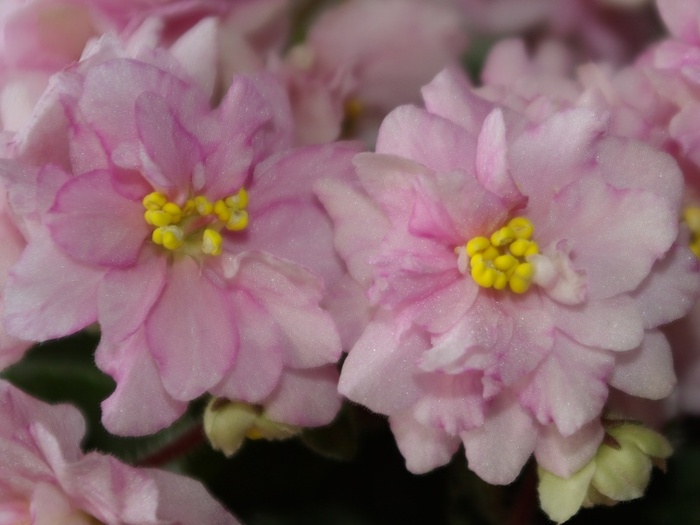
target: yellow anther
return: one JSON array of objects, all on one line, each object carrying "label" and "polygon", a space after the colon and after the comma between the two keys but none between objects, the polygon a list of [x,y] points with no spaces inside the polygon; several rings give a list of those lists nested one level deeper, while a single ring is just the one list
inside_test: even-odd
[{"label": "yellow anther", "polygon": [[185,203],[185,204],[182,208],[182,215],[184,216],[188,216],[192,214],[192,213],[196,208],[195,204],[194,199],[188,199]]},{"label": "yellow anther", "polygon": [[515,239],[515,234],[512,228],[506,226],[501,228],[495,232],[491,235],[490,240],[491,244],[498,247],[503,246],[511,242]]},{"label": "yellow anther", "polygon": [[182,216],[182,210],[178,204],[171,202],[169,202],[163,205],[162,211],[169,214],[172,218],[172,223],[177,223],[181,220]]},{"label": "yellow anther", "polygon": [[500,255],[501,255],[497,248],[493,246],[489,246],[487,249],[482,252],[482,255],[485,261],[486,260],[492,261],[494,260]]},{"label": "yellow anther", "polygon": [[690,243],[690,247],[691,251],[695,254],[697,258],[700,258],[700,240],[696,240]]},{"label": "yellow anther", "polygon": [[227,206],[236,210],[242,210],[247,208],[248,202],[248,197],[247,193],[245,189],[241,188],[236,195],[229,196],[225,199],[225,203]]},{"label": "yellow anther", "polygon": [[164,211],[160,210],[147,210],[144,214],[144,218],[148,224],[153,226],[162,227],[170,225],[173,221],[173,217],[168,213]]},{"label": "yellow anther", "polygon": [[497,256],[494,260],[494,265],[498,270],[505,271],[511,270],[511,269],[516,267],[520,263],[517,258],[509,254]]},{"label": "yellow anther", "polygon": [[182,246],[184,239],[184,233],[180,227],[176,226],[168,226],[161,229],[162,233],[162,246],[170,250],[175,250]]},{"label": "yellow anther", "polygon": [[531,280],[534,275],[534,265],[526,262],[527,263],[522,263],[517,266],[515,270],[514,275],[520,278],[527,279]]},{"label": "yellow anther", "polygon": [[239,231],[244,229],[247,227],[249,220],[249,215],[247,211],[243,210],[236,210],[231,214],[229,219],[226,224],[226,229],[233,231]]},{"label": "yellow anther", "polygon": [[[530,287],[534,273],[534,266],[526,261],[526,257],[540,253],[536,242],[530,240],[534,232],[534,227],[529,219],[522,217],[515,217],[509,221],[507,225],[494,232],[489,238],[481,236],[472,238],[463,248],[469,259],[470,273],[475,282],[481,287],[502,290],[509,286],[514,293],[524,293]],[[464,263],[458,262],[460,271],[465,272]],[[700,242],[697,250],[700,254]]]},{"label": "yellow anther", "polygon": [[513,230],[516,239],[530,239],[534,230],[532,223],[529,219],[522,217],[515,217],[509,221],[507,226]]},{"label": "yellow anther", "polygon": [[153,230],[151,238],[154,243],[160,245],[162,245],[163,240],[163,229],[159,227]]},{"label": "yellow anther", "polygon": [[227,222],[231,215],[231,210],[227,207],[225,202],[222,200],[217,200],[213,206],[213,211],[221,222]]},{"label": "yellow anther", "polygon": [[683,215],[683,219],[687,224],[692,233],[700,233],[700,207],[689,207],[684,210]]},{"label": "yellow anther", "polygon": [[163,193],[159,192],[152,192],[144,197],[142,201],[144,207],[148,210],[157,210],[161,209],[163,205],[167,204],[167,197]]},{"label": "yellow anther", "polygon": [[471,270],[471,276],[478,285],[485,288],[491,288],[495,283],[500,272],[493,268],[483,264],[475,265]]},{"label": "yellow anther", "polygon": [[534,273],[534,268],[532,264],[528,263],[523,263],[518,265],[508,282],[510,289],[515,293],[521,294],[529,289]]},{"label": "yellow anther", "polygon": [[220,255],[222,251],[222,247],[223,241],[222,237],[218,231],[208,228],[203,232],[202,245],[202,249],[203,253],[213,255]]},{"label": "yellow anther", "polygon": [[537,243],[533,241],[530,241],[530,243],[524,254],[525,257],[539,254],[539,247]]},{"label": "yellow anther", "polygon": [[194,204],[198,214],[202,216],[211,214],[214,209],[214,205],[204,196],[197,196],[194,200]]},{"label": "yellow anther", "polygon": [[466,250],[468,256],[472,257],[476,254],[485,250],[491,246],[490,240],[482,236],[471,238],[471,240],[466,244]]},{"label": "yellow anther", "polygon": [[497,270],[496,274],[496,278],[493,285],[493,288],[497,290],[503,290],[506,286],[508,282],[508,277],[502,272]]}]

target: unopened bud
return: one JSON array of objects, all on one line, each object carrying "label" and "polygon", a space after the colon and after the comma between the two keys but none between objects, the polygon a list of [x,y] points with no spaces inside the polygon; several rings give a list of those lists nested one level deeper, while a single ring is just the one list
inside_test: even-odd
[{"label": "unopened bud", "polygon": [[204,429],[210,443],[215,450],[220,450],[228,457],[234,454],[241,446],[246,438],[253,439],[282,440],[292,437],[300,432],[301,428],[272,420],[268,418],[261,407],[241,402],[231,401],[221,398],[213,398],[209,403],[204,414]]},{"label": "unopened bud", "polygon": [[563,478],[538,467],[539,479],[538,491],[542,508],[553,521],[563,523],[573,516],[582,507],[588,507],[596,505],[613,505],[621,501],[628,501],[642,496],[649,482],[653,465],[665,469],[665,459],[671,455],[672,448],[669,442],[661,435],[636,422],[617,420],[606,422],[606,435],[595,456],[588,464],[568,478]]}]

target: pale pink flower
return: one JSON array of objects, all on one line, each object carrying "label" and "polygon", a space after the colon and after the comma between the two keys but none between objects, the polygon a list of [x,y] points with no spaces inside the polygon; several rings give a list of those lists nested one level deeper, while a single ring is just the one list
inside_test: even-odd
[{"label": "pale pink flower", "polygon": [[116,33],[135,55],[142,46],[169,48],[182,64],[214,98],[227,90],[232,73],[261,68],[267,54],[280,49],[285,41],[288,0],[88,0],[6,0],[0,7],[0,121],[3,129],[16,131],[23,127],[46,86],[50,76],[78,60],[87,44],[104,33]]},{"label": "pale pink flower", "polygon": [[[87,59],[58,77],[35,119],[39,123],[17,149],[17,160],[3,165],[13,207],[33,227],[27,248],[10,273],[6,289],[4,319],[9,333],[37,341],[67,335],[97,321],[103,333],[95,359],[99,367],[117,380],[117,390],[103,403],[103,423],[117,434],[146,434],[168,425],[184,411],[187,402],[205,393],[256,404],[276,403],[278,421],[300,426],[328,424],[341,404],[335,389],[336,363],[342,345],[331,315],[320,306],[325,297],[324,278],[332,286],[345,272],[332,247],[331,225],[310,189],[313,182],[322,177],[343,177],[351,172],[350,159],[357,148],[340,144],[288,150],[290,123],[283,90],[270,76],[236,77],[218,108],[211,110],[208,98],[165,54],[143,55],[143,61],[114,57],[115,52],[106,41]],[[51,132],[56,142],[43,143],[41,133]]]},{"label": "pale pink flower", "polygon": [[240,523],[208,494],[200,483],[180,475],[154,469],[141,469],[129,466],[112,457],[94,452],[83,455],[79,443],[85,434],[85,421],[77,409],[68,405],[49,405],[32,398],[7,382],[0,381],[0,469],[2,480],[0,484],[0,516],[4,523],[50,523],[56,525],[84,525],[137,523],[141,525],[198,525],[204,523],[215,525],[232,525]]},{"label": "pale pink flower", "polygon": [[381,125],[375,154],[361,153],[355,159],[358,181],[354,185],[326,180],[316,188],[336,225],[336,247],[378,311],[343,365],[339,390],[350,399],[389,416],[392,429],[411,472],[424,472],[446,463],[463,442],[470,468],[490,483],[512,482],[532,452],[543,467],[566,478],[586,463],[596,451],[603,434],[599,419],[611,386],[634,396],[656,399],[667,397],[676,383],[669,345],[657,327],[685,314],[698,294],[697,263],[688,248],[675,244],[683,181],[674,159],[645,144],[607,134],[607,119],[585,107],[558,110],[538,122],[479,97],[457,71],[445,70],[423,89],[425,109],[406,105],[393,111]]},{"label": "pale pink flower", "polygon": [[304,42],[290,50],[284,63],[271,64],[271,68],[286,78],[295,117],[298,143],[307,144],[333,141],[340,136],[344,122],[355,127],[353,133],[372,139],[383,116],[398,105],[419,100],[419,88],[445,66],[458,60],[467,43],[458,12],[448,5],[422,0],[352,0],[329,8],[313,23]]}]

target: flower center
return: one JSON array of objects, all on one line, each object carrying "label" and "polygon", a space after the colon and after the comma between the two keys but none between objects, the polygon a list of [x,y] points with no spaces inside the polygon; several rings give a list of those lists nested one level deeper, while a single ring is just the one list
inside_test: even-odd
[{"label": "flower center", "polygon": [[195,246],[195,251],[210,255],[221,255],[223,241],[220,231],[224,228],[230,231],[241,231],[248,226],[249,216],[246,210],[248,202],[247,192],[242,187],[237,193],[212,203],[206,196],[199,195],[189,199],[181,206],[169,200],[166,195],[160,192],[153,192],[145,196],[142,202],[145,209],[144,218],[147,223],[154,227],[151,237],[152,241],[170,251],[174,251],[186,246]]},{"label": "flower center", "polygon": [[687,224],[691,233],[690,248],[699,259],[700,257],[700,207],[689,207],[684,210],[683,217],[684,220]]},{"label": "flower center", "polygon": [[534,274],[534,265],[527,261],[528,257],[539,254],[539,248],[536,242],[531,240],[534,228],[530,220],[523,217],[516,217],[509,221],[507,225],[492,233],[490,237],[478,236],[471,239],[463,246],[458,247],[455,251],[459,254],[458,265],[461,272],[466,275],[468,269],[473,280],[481,287],[503,290],[507,285],[512,292],[520,294],[526,292],[530,287]]}]

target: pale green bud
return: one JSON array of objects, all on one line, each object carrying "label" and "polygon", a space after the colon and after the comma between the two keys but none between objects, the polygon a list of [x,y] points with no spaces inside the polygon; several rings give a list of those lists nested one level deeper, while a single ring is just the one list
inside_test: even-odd
[{"label": "pale green bud", "polygon": [[261,407],[241,402],[230,401],[222,398],[213,398],[206,407],[203,420],[205,433],[213,449],[222,451],[228,457],[234,454],[241,446],[246,438],[276,440],[286,439],[299,433],[302,428],[271,420],[267,417]]},{"label": "pale green bud", "polygon": [[672,453],[672,446],[663,436],[635,422],[617,420],[606,422],[606,435],[593,459],[580,470],[568,478],[563,478],[538,467],[539,479],[538,491],[542,508],[553,521],[560,523],[567,521],[582,507],[589,507],[595,505],[613,505],[621,501],[628,501],[642,496],[649,482],[653,465],[665,469],[665,461]]}]

